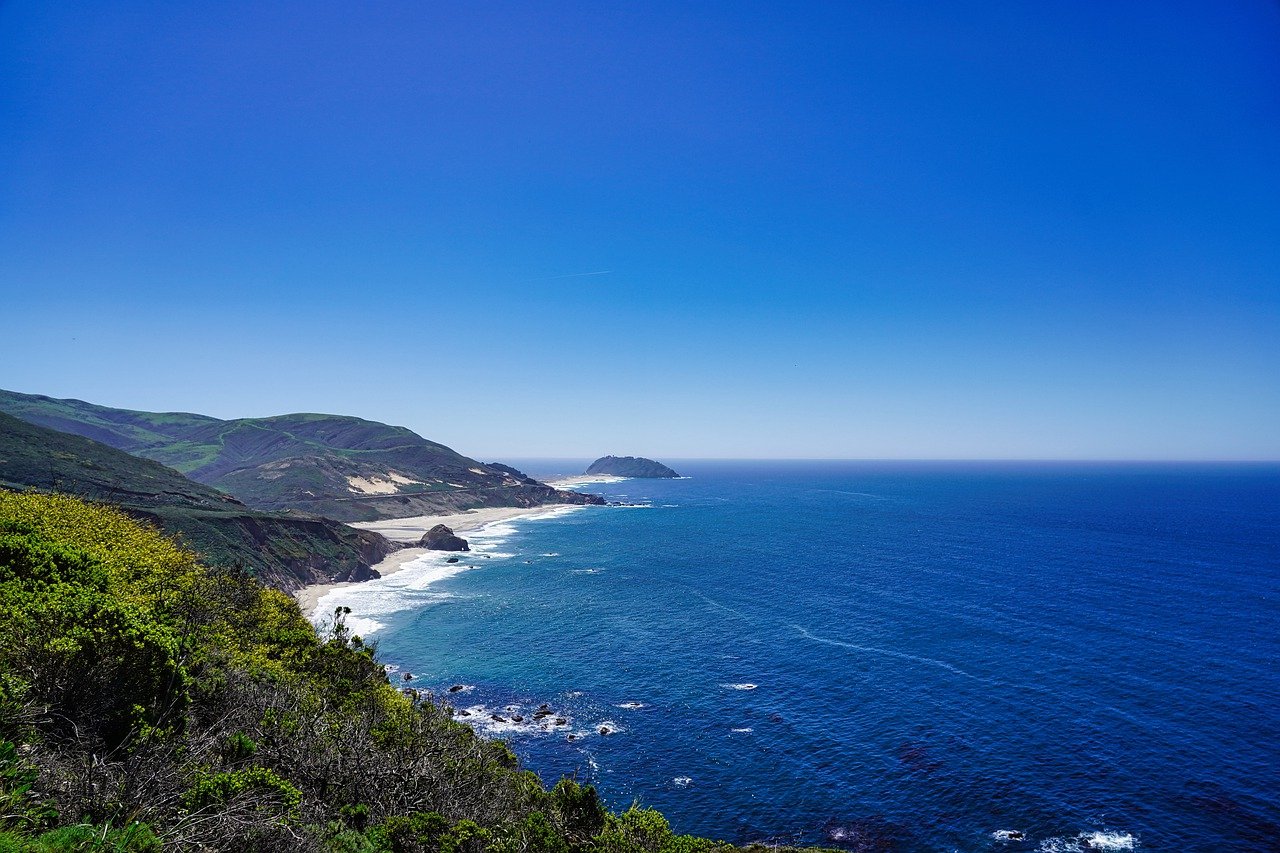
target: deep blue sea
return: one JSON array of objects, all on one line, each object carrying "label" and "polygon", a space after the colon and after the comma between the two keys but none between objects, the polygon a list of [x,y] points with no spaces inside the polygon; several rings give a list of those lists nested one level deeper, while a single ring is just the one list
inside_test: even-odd
[{"label": "deep blue sea", "polygon": [[[877,851],[1280,850],[1280,465],[789,462],[687,462],[676,464],[687,480],[625,480],[591,490],[641,506],[588,508],[544,518],[503,523],[470,535],[475,551],[451,566],[438,555],[393,576],[338,592],[387,660],[460,710],[482,729],[508,739],[518,756],[549,783],[567,772],[594,783],[615,808],[637,801],[664,811],[677,831],[736,841],[806,842]],[[577,469],[520,461],[535,475]],[[544,702],[554,713],[534,723],[532,713]]]}]

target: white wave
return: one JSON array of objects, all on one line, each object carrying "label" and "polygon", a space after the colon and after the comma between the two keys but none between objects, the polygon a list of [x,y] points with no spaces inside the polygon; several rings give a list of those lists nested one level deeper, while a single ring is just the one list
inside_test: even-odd
[{"label": "white wave", "polygon": [[[566,716],[548,716],[540,719],[523,710],[517,705],[507,705],[497,711],[482,704],[475,704],[455,712],[455,719],[485,734],[497,736],[508,735],[531,735],[562,734],[568,732],[572,721]],[[579,736],[586,736],[586,731]]]},{"label": "white wave", "polygon": [[758,688],[758,685],[753,683],[724,683],[719,685],[724,688],[729,689],[744,691],[754,690]]},{"label": "white wave", "polygon": [[623,709],[637,709],[646,707],[644,703],[635,701],[627,701],[614,706]]},{"label": "white wave", "polygon": [[366,637],[386,627],[385,617],[448,599],[454,596],[430,589],[435,584],[474,567],[466,563],[448,563],[449,552],[430,552],[407,563],[398,571],[385,577],[334,589],[321,596],[310,616],[312,622],[322,628],[331,621],[336,607],[349,607],[352,611],[344,618],[351,633]]},{"label": "white wave", "polygon": [[1074,837],[1053,837],[1042,840],[1037,849],[1042,853],[1086,853],[1086,851],[1115,851],[1134,850],[1138,845],[1138,839],[1129,833],[1109,831],[1095,831],[1093,832],[1083,832]]},{"label": "white wave", "polygon": [[801,626],[793,624],[791,626],[807,638],[819,643],[908,660],[945,669],[959,675],[976,680],[983,680],[967,672],[944,661],[885,649],[860,645],[818,636],[811,633]]},{"label": "white wave", "polygon": [[673,783],[678,787],[687,787],[693,782],[692,777],[684,776],[673,777]]},{"label": "white wave", "polygon": [[588,568],[586,569],[578,569],[570,570],[570,574],[581,574],[594,575],[603,573],[603,570],[598,568]]},{"label": "white wave", "polygon": [[1096,831],[1091,833],[1082,833],[1079,837],[1089,849],[1114,851],[1115,850],[1133,850],[1137,844],[1137,840],[1132,834],[1120,832]]},{"label": "white wave", "polygon": [[753,732],[753,727],[740,727],[731,729],[732,733],[749,733]]},{"label": "white wave", "polygon": [[546,553],[540,554],[541,557],[548,558],[552,558],[561,556],[561,554],[557,552],[550,552]]},{"label": "white wave", "polygon": [[1019,830],[1014,830],[1002,829],[993,831],[991,834],[994,840],[1002,842],[1019,841],[1024,839],[1024,833]]}]

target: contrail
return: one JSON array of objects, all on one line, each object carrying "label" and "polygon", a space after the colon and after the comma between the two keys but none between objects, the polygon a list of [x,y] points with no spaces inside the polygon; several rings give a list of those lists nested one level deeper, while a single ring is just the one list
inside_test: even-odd
[{"label": "contrail", "polygon": [[578,277],[582,277],[599,276],[613,273],[613,270],[597,271],[567,274],[565,274],[525,280],[527,282],[546,281]]},{"label": "contrail", "polygon": [[554,278],[581,278],[585,275],[607,275],[614,271],[611,269],[601,269],[603,270],[598,270],[594,273],[569,273],[566,275],[548,275],[548,277],[540,280],[544,280],[544,282],[548,282]]}]

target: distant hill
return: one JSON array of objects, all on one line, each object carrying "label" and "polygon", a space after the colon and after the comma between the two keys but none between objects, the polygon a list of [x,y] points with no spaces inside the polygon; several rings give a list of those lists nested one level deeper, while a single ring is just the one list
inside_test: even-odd
[{"label": "distant hill", "polygon": [[266,510],[296,510],[345,521],[362,521],[452,512],[484,506],[536,506],[548,503],[604,503],[600,497],[554,489],[504,465],[480,463],[403,428],[347,416],[305,414],[226,420],[191,413],[154,413],[111,408],[80,401],[0,391],[0,410],[26,421],[87,437],[135,455],[161,462],[197,481],[221,489],[254,508]]},{"label": "distant hill", "polygon": [[591,475],[609,475],[639,478],[679,478],[679,474],[670,468],[653,460],[641,457],[626,457],[606,456],[598,459],[591,464],[585,473]]},{"label": "distant hill", "polygon": [[395,547],[380,535],[326,519],[251,510],[234,498],[156,462],[136,457],[96,441],[33,424],[0,413],[0,487],[21,491],[29,489],[65,493],[87,499],[118,505],[131,515],[152,522],[169,535],[175,535],[211,565],[241,564],[270,584],[290,591],[305,584],[333,580],[360,580],[371,576],[370,566]]}]

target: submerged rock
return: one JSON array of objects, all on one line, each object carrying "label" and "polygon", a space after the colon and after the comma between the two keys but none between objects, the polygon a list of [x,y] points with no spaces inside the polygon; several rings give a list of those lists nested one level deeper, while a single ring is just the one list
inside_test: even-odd
[{"label": "submerged rock", "polygon": [[452,529],[442,524],[438,524],[427,531],[419,541],[418,546],[429,550],[448,551],[469,551],[469,544],[465,539],[455,535]]}]

